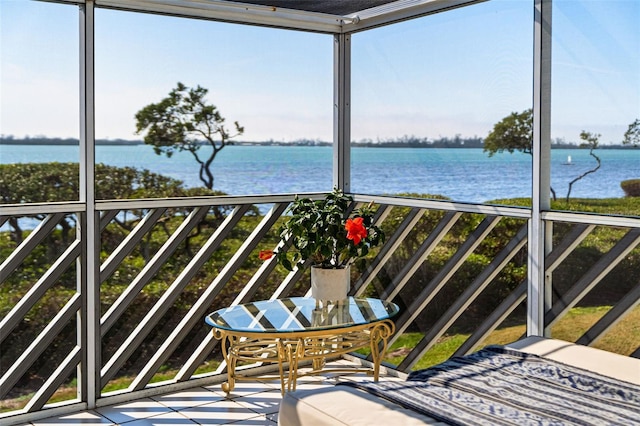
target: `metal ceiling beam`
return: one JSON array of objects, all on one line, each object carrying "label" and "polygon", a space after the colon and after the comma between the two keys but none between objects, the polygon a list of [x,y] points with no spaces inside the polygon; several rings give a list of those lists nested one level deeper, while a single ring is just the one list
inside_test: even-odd
[{"label": "metal ceiling beam", "polygon": [[344,32],[356,32],[390,24],[452,9],[484,2],[489,0],[399,0],[391,3],[359,12],[345,17],[344,24]]},{"label": "metal ceiling beam", "polygon": [[[357,32],[439,12],[483,2],[489,0],[399,0],[344,16],[268,6],[221,0],[94,0],[95,6],[120,10],[143,12],[244,24],[265,26],[277,28],[334,34]],[[86,0],[41,0],[60,3],[75,4],[84,4]]]},{"label": "metal ceiling beam", "polygon": [[259,5],[254,5],[216,0],[95,0],[96,6],[124,10],[163,14],[169,15],[255,25],[334,34],[342,32],[343,17],[339,16]]}]

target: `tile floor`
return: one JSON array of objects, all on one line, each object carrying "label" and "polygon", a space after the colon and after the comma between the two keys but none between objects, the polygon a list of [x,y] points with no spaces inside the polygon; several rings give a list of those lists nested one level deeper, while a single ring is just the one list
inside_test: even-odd
[{"label": "tile floor", "polygon": [[[219,384],[203,387],[198,387],[180,392],[143,399],[117,405],[103,407],[93,410],[35,421],[27,425],[44,426],[77,425],[110,425],[143,426],[231,425],[276,425],[279,406],[282,397],[278,381],[244,381],[237,382],[234,390],[227,399]],[[337,380],[371,380],[370,376],[359,374],[337,376],[333,374],[303,377],[298,380],[297,389],[309,389],[333,386]],[[346,359],[333,362],[341,367],[354,365]]]}]

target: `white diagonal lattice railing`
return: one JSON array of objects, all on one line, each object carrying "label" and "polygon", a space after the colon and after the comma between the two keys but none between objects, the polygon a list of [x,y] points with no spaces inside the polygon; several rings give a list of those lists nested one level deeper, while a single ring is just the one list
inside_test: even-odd
[{"label": "white diagonal lattice railing", "polygon": [[[53,401],[62,400],[65,407],[82,407],[85,394],[80,377],[92,374],[83,370],[84,345],[92,344],[82,332],[84,289],[91,285],[100,285],[102,310],[96,335],[100,342],[100,405],[224,379],[225,368],[216,343],[202,318],[213,309],[255,300],[308,294],[308,271],[295,269],[291,274],[276,266],[275,259],[264,262],[256,260],[259,249],[288,248],[287,242],[280,242],[276,230],[293,195],[242,197],[204,197],[184,199],[99,201],[101,250],[95,280],[81,281],[83,233],[62,238],[60,222],[75,223],[84,213],[81,203],[16,206],[0,206],[0,221],[5,227],[0,268],[2,296],[13,301],[0,317],[0,396],[6,401],[24,401],[0,415],[15,423],[38,417]],[[449,355],[468,353],[488,342],[506,324],[524,324],[522,312],[526,295],[526,255],[529,209],[468,204],[410,198],[355,195],[355,204],[374,201],[378,209],[375,220],[387,233],[386,243],[353,266],[352,295],[393,300],[401,306],[401,313],[395,318],[397,333],[391,338],[391,352],[401,349],[393,367],[406,372],[421,365],[439,342],[456,333],[467,337],[449,349]],[[574,308],[590,303],[599,287],[606,287],[607,309],[579,334],[578,343],[594,345],[638,310],[640,285],[625,269],[639,263],[640,219],[569,213],[549,212],[543,217],[554,230],[554,244],[546,258],[545,273],[550,277],[546,324],[551,331]],[[8,218],[27,217],[38,223],[17,242],[9,240]],[[414,335],[411,346],[403,348],[404,335]],[[631,356],[638,356],[640,342],[632,343]],[[616,292],[608,287],[613,275],[618,282]],[[586,254],[591,256],[586,267],[578,259]],[[324,194],[308,194],[319,199]]]}]

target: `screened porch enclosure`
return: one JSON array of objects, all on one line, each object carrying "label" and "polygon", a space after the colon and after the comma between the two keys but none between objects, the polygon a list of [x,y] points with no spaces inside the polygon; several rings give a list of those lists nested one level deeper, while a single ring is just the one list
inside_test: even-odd
[{"label": "screened porch enclosure", "polygon": [[[310,295],[308,267],[287,271],[272,260],[258,260],[259,250],[288,248],[289,242],[280,240],[278,229],[296,195],[320,199],[335,186],[354,196],[353,207],[374,203],[376,224],[385,231],[386,241],[352,267],[350,295],[391,300],[401,307],[384,365],[390,375],[401,375],[489,345],[509,343],[527,335],[549,336],[640,358],[639,301],[640,220],[637,216],[551,209],[552,59],[552,1],[528,1],[530,23],[530,92],[533,126],[529,193],[513,205],[485,203],[416,194],[361,193],[355,176],[368,176],[355,165],[352,141],[374,122],[361,106],[372,97],[355,48],[384,42],[366,39],[366,35],[418,20],[428,27],[431,18],[492,2],[454,0],[350,2],[306,2],[300,11],[289,2],[231,1],[64,0],[55,6],[76,9],[79,20],[78,43],[79,192],[77,200],[0,205],[0,221],[4,240],[0,262],[0,283],[11,308],[0,316],[2,423],[16,424],[225,382],[226,368],[219,345],[203,318],[214,310],[251,301]],[[331,128],[332,164],[328,187],[312,187],[296,193],[235,193],[227,195],[146,199],[99,199],[96,188],[96,127],[109,124],[96,107],[96,87],[105,73],[96,68],[101,45],[95,41],[98,14],[170,17],[178,22],[233,25],[248,31],[256,26],[275,31],[324,37],[331,56],[331,118],[320,123]],[[274,373],[278,367],[251,364],[238,368],[245,374]],[[368,351],[360,351],[349,358],[352,363],[371,363]],[[478,14],[464,19],[483,19],[483,8]]]}]

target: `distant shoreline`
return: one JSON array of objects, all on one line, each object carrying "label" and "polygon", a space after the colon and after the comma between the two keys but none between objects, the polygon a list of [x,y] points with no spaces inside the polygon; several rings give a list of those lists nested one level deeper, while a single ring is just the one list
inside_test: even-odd
[{"label": "distant shoreline", "polygon": [[[79,141],[74,139],[66,140],[68,139],[62,140],[10,140],[2,139],[0,141],[0,145],[8,145],[31,146],[79,146]],[[96,140],[96,145],[114,145],[131,146],[144,144],[144,142],[140,141]]]},{"label": "distant shoreline", "polygon": [[[477,138],[463,139],[443,139],[427,143],[424,139],[408,141],[404,140],[375,142],[364,142],[352,141],[351,146],[356,148],[361,147],[384,148],[449,148],[453,149],[468,148],[483,149],[483,142]],[[13,146],[78,146],[80,142],[76,139],[42,138],[22,139],[4,138],[0,140],[0,145]],[[277,142],[272,140],[259,142],[249,141],[234,141],[227,145],[232,146],[297,146],[320,147],[332,146],[331,142],[306,140],[287,142]],[[95,146],[132,146],[145,145],[142,140],[110,140],[98,139]],[[552,143],[551,149],[580,149],[580,145],[569,143]],[[634,146],[616,145],[601,145],[597,148],[603,150],[610,149],[634,149]]]}]

